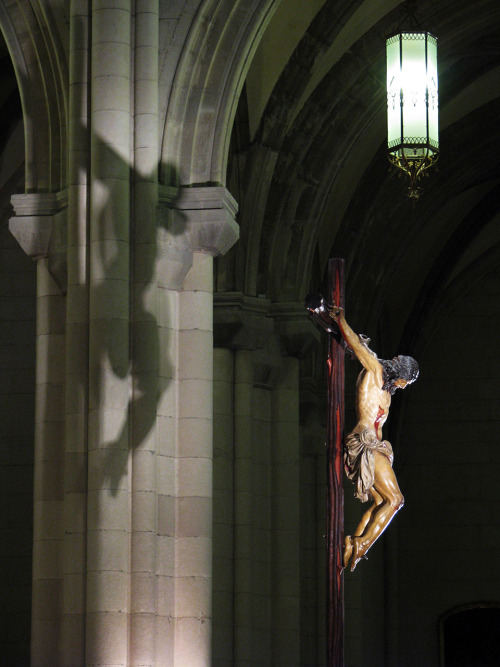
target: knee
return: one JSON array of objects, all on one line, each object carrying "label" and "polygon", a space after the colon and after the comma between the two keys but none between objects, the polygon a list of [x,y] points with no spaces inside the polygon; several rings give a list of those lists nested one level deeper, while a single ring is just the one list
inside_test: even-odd
[{"label": "knee", "polygon": [[389,500],[390,505],[394,512],[396,512],[400,510],[404,505],[404,499],[403,494],[400,493],[393,495]]}]

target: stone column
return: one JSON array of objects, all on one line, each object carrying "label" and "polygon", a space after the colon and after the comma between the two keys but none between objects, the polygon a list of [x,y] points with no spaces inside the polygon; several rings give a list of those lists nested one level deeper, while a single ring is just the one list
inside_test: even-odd
[{"label": "stone column", "polygon": [[234,643],[233,637],[234,613],[233,585],[234,581],[234,508],[233,500],[234,492],[233,461],[234,450],[233,445],[234,399],[234,352],[228,349],[214,348],[214,423],[213,427],[214,449],[214,472],[213,476],[214,512],[213,528],[214,532],[213,561],[213,648],[212,665],[216,667],[230,665],[233,659]]},{"label": "stone column", "polygon": [[272,483],[273,505],[272,521],[273,577],[272,633],[273,637],[273,665],[284,667],[298,666],[300,662],[300,507],[300,468],[299,417],[299,360],[293,357],[284,357],[283,362],[283,374],[272,393]]},{"label": "stone column", "polygon": [[70,74],[68,177],[68,221],[67,254],[65,419],[64,532],[64,593],[62,639],[62,664],[83,667],[85,659],[86,583],[87,565],[87,478],[88,390],[88,348],[89,296],[88,216],[89,152],[89,101],[88,92],[89,62],[88,42],[89,32],[88,1],[71,2],[70,27]]},{"label": "stone column", "polygon": [[[65,202],[61,196],[19,196],[13,200],[16,212],[10,227],[27,252],[39,260],[38,371],[35,507],[37,531],[34,542],[33,665],[136,665],[140,664],[209,666],[211,662],[212,518],[213,255],[226,250],[236,240],[235,203],[224,188],[191,188],[176,196],[177,210],[159,236],[157,253],[155,223],[146,224],[134,238],[132,278],[129,269],[129,183],[124,130],[128,84],[106,75],[116,103],[124,102],[108,142],[101,141],[101,133],[113,119],[106,90],[94,67],[93,132],[89,138],[77,120],[78,90],[83,95],[83,79],[72,93],[73,124],[69,198],[67,310],[58,286],[50,276],[49,249],[57,232]],[[135,184],[141,204],[148,206],[154,222],[166,222],[154,207],[155,174],[137,169]],[[113,10],[95,5],[93,21],[93,58],[98,58],[107,22],[119,21]],[[90,207],[87,211],[85,159],[86,139],[90,139]],[[56,278],[64,278],[66,264],[57,267]]]},{"label": "stone column", "polygon": [[[234,612],[234,665],[254,664],[253,659],[257,639],[254,626],[255,622],[255,614],[254,595],[261,590],[262,582],[255,591],[253,575],[256,545],[254,509],[252,444],[254,437],[252,414],[252,369],[251,362],[252,352],[248,350],[235,351],[234,392],[235,392],[234,453]],[[259,641],[261,650],[266,650]]]},{"label": "stone column", "polygon": [[130,99],[131,1],[98,0],[92,4],[91,117],[90,256],[88,488],[87,524],[86,659],[88,664],[125,666],[128,662],[130,543],[130,515],[129,442],[130,347],[129,336],[130,304]]},{"label": "stone column", "polygon": [[326,621],[325,615],[326,547],[326,502],[326,405],[325,401],[326,387],[326,378],[323,370],[326,356],[322,354],[320,345],[313,353],[300,360],[300,424],[301,458],[300,466],[301,490],[301,638],[305,648],[301,653],[302,660],[309,664],[321,664],[326,659],[325,639]]},{"label": "stone column", "polygon": [[[300,358],[300,406],[301,476],[301,631],[304,649],[301,653],[302,659],[308,664],[321,664],[325,661],[326,631],[326,487],[326,372],[325,366],[326,355],[321,345],[315,345],[311,352]],[[316,342],[321,335],[316,331]]]},{"label": "stone column", "polygon": [[156,658],[156,617],[158,602],[156,567],[157,505],[156,496],[158,371],[159,361],[158,292],[155,268],[157,241],[158,163],[158,45],[159,15],[158,0],[138,0],[135,4],[134,76],[133,217],[133,239],[131,321],[133,379],[130,417],[131,427],[131,514],[130,653],[129,662],[131,666],[154,665]]},{"label": "stone column", "polygon": [[[215,371],[221,391],[216,394],[215,418],[221,427],[232,417],[223,400],[229,401],[230,393],[227,384],[233,379],[233,431],[218,429],[222,440],[215,443],[217,474],[214,490],[217,494],[214,526],[225,535],[229,530],[225,525],[227,508],[222,506],[230,486],[233,494],[234,526],[231,533],[233,592],[233,603],[216,607],[218,636],[224,644],[219,650],[219,665],[229,658],[236,665],[299,665],[301,657],[300,510],[299,357],[305,354],[317,337],[314,327],[309,321],[301,304],[272,304],[266,300],[228,293],[216,295],[216,344],[233,350],[217,349],[214,359],[221,365]],[[219,570],[229,557],[227,546],[220,546],[214,553],[214,567]],[[228,599],[222,588],[227,581],[220,573],[214,581],[216,600]],[[231,450],[232,440],[232,485],[228,482],[222,487],[221,469],[228,477],[231,471],[227,452]]]},{"label": "stone column", "polygon": [[47,259],[39,259],[37,269],[37,330],[35,418],[34,524],[33,547],[32,638],[32,663],[38,667],[49,667],[58,661],[63,601],[63,462],[64,394],[64,300],[47,269]]},{"label": "stone column", "polygon": [[63,462],[65,342],[65,301],[58,286],[50,274],[48,257],[50,241],[56,227],[64,217],[64,199],[52,194],[13,195],[12,204],[16,215],[8,221],[10,230],[27,254],[37,261],[37,322],[35,421],[33,570],[32,605],[32,662],[39,667],[50,667],[59,661],[63,596]]},{"label": "stone column", "polygon": [[[274,450],[278,444],[274,439],[273,393],[282,373],[282,359],[275,336],[271,335],[261,349],[243,349],[235,351],[234,384],[234,635],[234,665],[248,665],[273,664],[276,644],[282,645],[273,620],[275,584],[274,578],[280,566],[277,559],[280,555],[274,547],[273,517],[276,510],[274,480],[279,476],[273,464]],[[267,324],[263,321],[263,332]]]},{"label": "stone column", "polygon": [[212,431],[213,409],[212,383],[213,379],[212,271],[212,255],[195,252],[192,266],[179,297],[178,369],[178,425],[175,470],[176,489],[175,566],[174,580],[175,608],[174,664],[200,667],[211,664],[212,586]]},{"label": "stone column", "polygon": [[158,382],[159,401],[157,415],[156,490],[157,513],[156,563],[158,602],[156,620],[156,663],[168,667],[174,667],[174,621],[175,523],[176,510],[175,503],[175,467],[177,434],[176,413],[177,402],[176,377],[178,314],[178,293],[169,287],[171,262],[161,260],[166,256],[160,247],[158,274],[159,313],[158,318],[159,355]]},{"label": "stone column", "polygon": [[177,189],[167,188],[160,189],[160,202],[169,205],[159,248],[160,322],[163,330],[160,349],[160,366],[161,386],[159,408],[158,474],[159,548],[158,566],[160,607],[157,621],[160,635],[157,660],[163,665],[189,665],[193,667],[205,667],[211,664],[212,520],[213,335],[213,255],[226,251],[237,239],[237,227],[234,221],[235,203],[224,187]]},{"label": "stone column", "polygon": [[[214,553],[214,594],[219,603],[215,609],[218,638],[218,664],[267,664],[271,662],[273,640],[271,627],[272,581],[272,389],[281,369],[281,356],[274,337],[272,320],[267,315],[270,305],[267,300],[246,297],[240,294],[217,294],[216,313],[216,346],[226,346],[232,350],[217,349],[214,359],[225,363],[215,371],[217,376],[224,374],[218,384],[223,391],[217,394],[214,417],[224,429],[213,430],[223,434],[223,442],[215,442],[216,472],[214,487],[216,501],[214,527],[225,535],[230,531],[231,543],[219,545]],[[230,412],[221,399],[229,395],[232,403]]]},{"label": "stone column", "polygon": [[[302,490],[299,411],[300,407],[300,391],[299,360],[306,356],[319,338],[319,333],[307,315],[303,303],[274,303],[271,312],[283,357],[283,372],[273,391],[273,615],[273,635],[276,639],[273,645],[273,664],[289,666],[301,664],[301,615],[306,604],[301,583],[307,574],[301,571],[301,504],[304,494]],[[315,513],[308,520],[314,521]]]},{"label": "stone column", "polygon": [[212,514],[212,381],[213,377],[212,298],[212,255],[196,252],[182,291],[176,292],[160,287],[161,358],[160,367],[161,392],[159,405],[157,490],[158,496],[158,553],[157,564],[159,604],[157,622],[157,662],[163,666],[189,665],[195,667],[205,667],[211,664]]}]

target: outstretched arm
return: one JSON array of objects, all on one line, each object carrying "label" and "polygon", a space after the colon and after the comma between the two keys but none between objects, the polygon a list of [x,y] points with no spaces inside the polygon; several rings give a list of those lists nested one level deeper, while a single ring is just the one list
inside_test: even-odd
[{"label": "outstretched arm", "polygon": [[361,343],[359,337],[346,322],[343,308],[337,306],[333,306],[329,314],[336,322],[343,337],[347,344],[353,351],[357,358],[366,369],[377,374],[382,372],[382,366],[375,355],[368,350],[366,346]]}]

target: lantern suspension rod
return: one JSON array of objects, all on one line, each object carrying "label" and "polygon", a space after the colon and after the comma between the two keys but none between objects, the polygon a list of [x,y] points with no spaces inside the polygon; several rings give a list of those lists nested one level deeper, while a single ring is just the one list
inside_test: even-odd
[{"label": "lantern suspension rod", "polygon": [[399,10],[401,15],[400,21],[396,28],[395,32],[400,32],[404,27],[408,30],[422,30],[422,26],[417,16],[417,10],[421,0],[407,0],[403,3],[402,3]]}]

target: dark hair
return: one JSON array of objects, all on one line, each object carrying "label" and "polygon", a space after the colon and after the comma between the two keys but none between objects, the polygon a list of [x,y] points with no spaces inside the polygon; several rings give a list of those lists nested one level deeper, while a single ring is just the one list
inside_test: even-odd
[{"label": "dark hair", "polygon": [[400,355],[392,360],[379,360],[383,367],[383,376],[384,384],[382,389],[392,394],[396,391],[395,381],[399,379],[405,380],[409,383],[415,382],[419,374],[419,369],[417,361],[409,356]]}]

